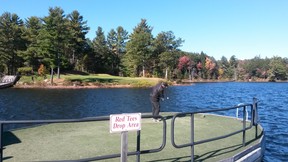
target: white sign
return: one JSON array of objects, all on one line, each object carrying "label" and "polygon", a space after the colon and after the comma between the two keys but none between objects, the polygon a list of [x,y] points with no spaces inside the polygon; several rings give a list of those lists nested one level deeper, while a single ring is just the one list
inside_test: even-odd
[{"label": "white sign", "polygon": [[130,131],[141,130],[141,113],[135,113],[133,114],[118,114],[110,115],[110,133],[121,132],[126,131]]}]

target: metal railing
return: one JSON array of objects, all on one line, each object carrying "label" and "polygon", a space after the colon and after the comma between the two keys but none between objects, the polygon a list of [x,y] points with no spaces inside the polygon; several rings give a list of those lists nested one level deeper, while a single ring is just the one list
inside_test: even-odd
[{"label": "metal railing", "polygon": [[[231,136],[242,132],[242,145],[244,148],[245,144],[245,138],[246,130],[251,129],[253,125],[256,126],[255,138],[258,136],[257,127],[259,121],[258,116],[257,102],[258,102],[256,98],[253,99],[253,104],[242,104],[237,106],[226,108],[211,110],[207,110],[194,112],[178,113],[173,116],[171,123],[171,142],[174,147],[177,148],[191,147],[191,162],[195,161],[194,160],[194,146],[196,145],[205,143],[221,139],[226,138]],[[236,109],[238,111],[239,107],[243,109],[243,117],[242,121],[243,125],[242,129],[233,132],[220,136],[208,139],[201,140],[197,141],[194,140],[195,131],[194,126],[195,121],[194,120],[195,114],[211,113],[223,111],[227,111],[232,109]],[[176,144],[175,139],[175,122],[176,118],[182,117],[185,116],[189,116],[190,114],[190,131],[191,129],[190,136],[190,142],[188,143],[180,144]],[[249,126],[247,127],[246,125],[248,117],[247,116],[248,113],[247,108],[250,108],[251,121]]]},{"label": "metal railing", "polygon": [[[106,121],[110,119],[109,117],[93,117],[89,118],[77,119],[72,119],[52,120],[27,120],[7,121],[0,121],[0,162],[4,161],[3,160],[3,126],[7,124],[38,124],[59,123],[64,123],[83,122],[104,121]],[[164,148],[166,144],[166,132],[167,125],[166,121],[163,116],[158,115],[160,116],[156,116],[157,117],[162,119],[163,125],[163,132],[162,139],[163,137],[162,143],[158,148],[154,148],[145,150],[141,150],[140,145],[141,130],[137,131],[137,136],[136,140],[137,145],[136,147],[136,151],[126,153],[129,156],[135,155],[136,157],[136,161],[140,162],[140,155],[143,154],[159,152],[164,149]],[[91,161],[108,159],[120,157],[121,156],[120,152],[119,154],[112,154],[100,156],[89,158],[73,160],[54,160],[50,162],[68,162],[66,161],[72,162],[70,161],[79,162],[84,162]],[[155,117],[155,116],[149,115],[142,115],[141,118],[150,118]]]},{"label": "metal railing", "polygon": [[[174,114],[171,123],[171,141],[172,145],[176,148],[191,147],[191,161],[194,161],[194,146],[196,145],[205,143],[221,139],[226,138],[239,133],[242,133],[242,145],[245,146],[245,138],[246,130],[251,129],[253,125],[256,127],[255,138],[258,136],[257,127],[259,121],[258,116],[258,110],[257,105],[258,101],[255,97],[253,100],[253,104],[243,104],[236,106],[227,108],[208,110],[193,112],[182,113],[178,113]],[[243,125],[242,129],[220,136],[208,139],[196,141],[194,139],[195,130],[194,129],[194,122],[195,124],[194,118],[195,114],[206,113],[212,113],[222,111],[226,111],[234,109],[238,109],[243,108]],[[37,124],[60,123],[84,122],[101,121],[105,121],[111,119],[108,117],[90,117],[92,118],[76,119],[50,120],[28,120],[6,121],[0,121],[0,162],[4,161],[3,160],[3,126],[7,124]],[[176,144],[175,139],[175,121],[177,117],[190,116],[190,125],[191,129],[190,136],[190,142],[183,144]],[[126,153],[129,156],[136,155],[136,161],[139,162],[140,160],[140,155],[143,154],[159,152],[163,150],[166,144],[166,139],[167,125],[165,117],[157,116],[157,117],[162,119],[163,125],[163,135],[162,144],[158,148],[154,148],[145,150],[141,150],[140,143],[141,131],[137,131],[137,142],[136,151]],[[71,161],[79,162],[101,160],[114,158],[121,157],[121,153],[117,154],[113,154],[93,157],[89,158],[73,160]],[[251,118],[251,122],[247,128],[247,113],[245,112],[250,112]],[[152,115],[142,115],[141,118],[152,118]],[[70,161],[72,160],[58,160],[52,162],[63,162]],[[247,111],[247,108],[250,109],[250,111]]]}]

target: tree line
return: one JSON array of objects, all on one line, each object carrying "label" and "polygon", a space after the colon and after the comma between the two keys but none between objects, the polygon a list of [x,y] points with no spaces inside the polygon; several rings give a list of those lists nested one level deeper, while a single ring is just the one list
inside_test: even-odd
[{"label": "tree line", "polygon": [[152,34],[153,28],[149,26],[146,19],[141,19],[140,23],[135,26],[132,33],[128,33],[122,26],[110,30],[106,36],[101,26],[97,28],[94,39],[90,40],[86,35],[90,29],[87,24],[82,15],[76,10],[71,13],[66,15],[60,7],[49,8],[48,16],[40,17],[33,16],[28,18],[24,21],[15,13],[4,12],[0,18],[0,73],[4,74],[41,75],[51,74],[52,80],[55,73],[59,79],[62,71],[77,71],[89,73],[105,73],[113,75],[136,77],[142,76],[147,77],[158,77],[177,80],[186,79],[241,80],[247,80],[260,79],[273,81],[278,80],[287,80],[288,76],[288,59],[275,56],[271,58],[264,59],[259,56],[249,60],[238,60],[234,54],[228,59],[223,56],[220,60],[216,60],[203,52],[199,53],[193,53],[180,50],[184,40],[176,37],[172,31],[165,31],[158,33],[155,38]]}]

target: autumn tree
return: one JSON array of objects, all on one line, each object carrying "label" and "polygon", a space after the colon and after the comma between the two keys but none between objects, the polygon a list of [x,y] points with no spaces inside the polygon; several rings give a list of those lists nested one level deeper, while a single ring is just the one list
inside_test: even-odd
[{"label": "autumn tree", "polygon": [[46,68],[42,63],[38,69],[38,74],[39,76],[43,76],[45,79],[46,73]]},{"label": "autumn tree", "polygon": [[207,69],[208,79],[211,79],[213,76],[214,75],[215,77],[216,73],[215,75],[216,69],[216,64],[214,60],[208,57],[206,57],[205,60],[205,68]]},{"label": "autumn tree", "polygon": [[[191,75],[192,63],[192,62],[190,58],[189,57],[184,55],[185,56],[180,57],[178,62],[178,66],[177,66],[180,71],[182,71],[182,72],[184,75],[185,76],[188,72],[189,76],[189,77],[191,77],[190,73]],[[190,78],[188,78],[190,79],[192,78]]]},{"label": "autumn tree", "polygon": [[196,64],[196,66],[197,76],[203,79],[207,79],[207,70],[205,65],[206,63],[206,57],[209,56],[202,51],[199,55],[199,53],[197,54],[196,55],[194,59],[194,61]]}]

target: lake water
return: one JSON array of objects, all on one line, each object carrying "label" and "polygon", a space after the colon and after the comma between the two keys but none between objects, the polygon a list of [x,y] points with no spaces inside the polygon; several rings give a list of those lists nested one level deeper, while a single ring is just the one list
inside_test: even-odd
[{"label": "lake water", "polygon": [[[259,115],[261,124],[264,128],[266,133],[266,147],[264,161],[288,161],[288,122],[287,118],[288,112],[288,83],[245,83],[229,82],[227,83],[200,83],[184,86],[171,86],[166,91],[166,95],[170,98],[161,103],[161,111],[174,112],[187,112],[210,109],[231,107],[243,103],[253,103],[253,97],[258,98]],[[150,88],[134,88],[100,89],[19,89],[12,88],[0,90],[0,120],[45,119],[71,119],[122,113],[151,112],[151,105],[149,100]]]}]

